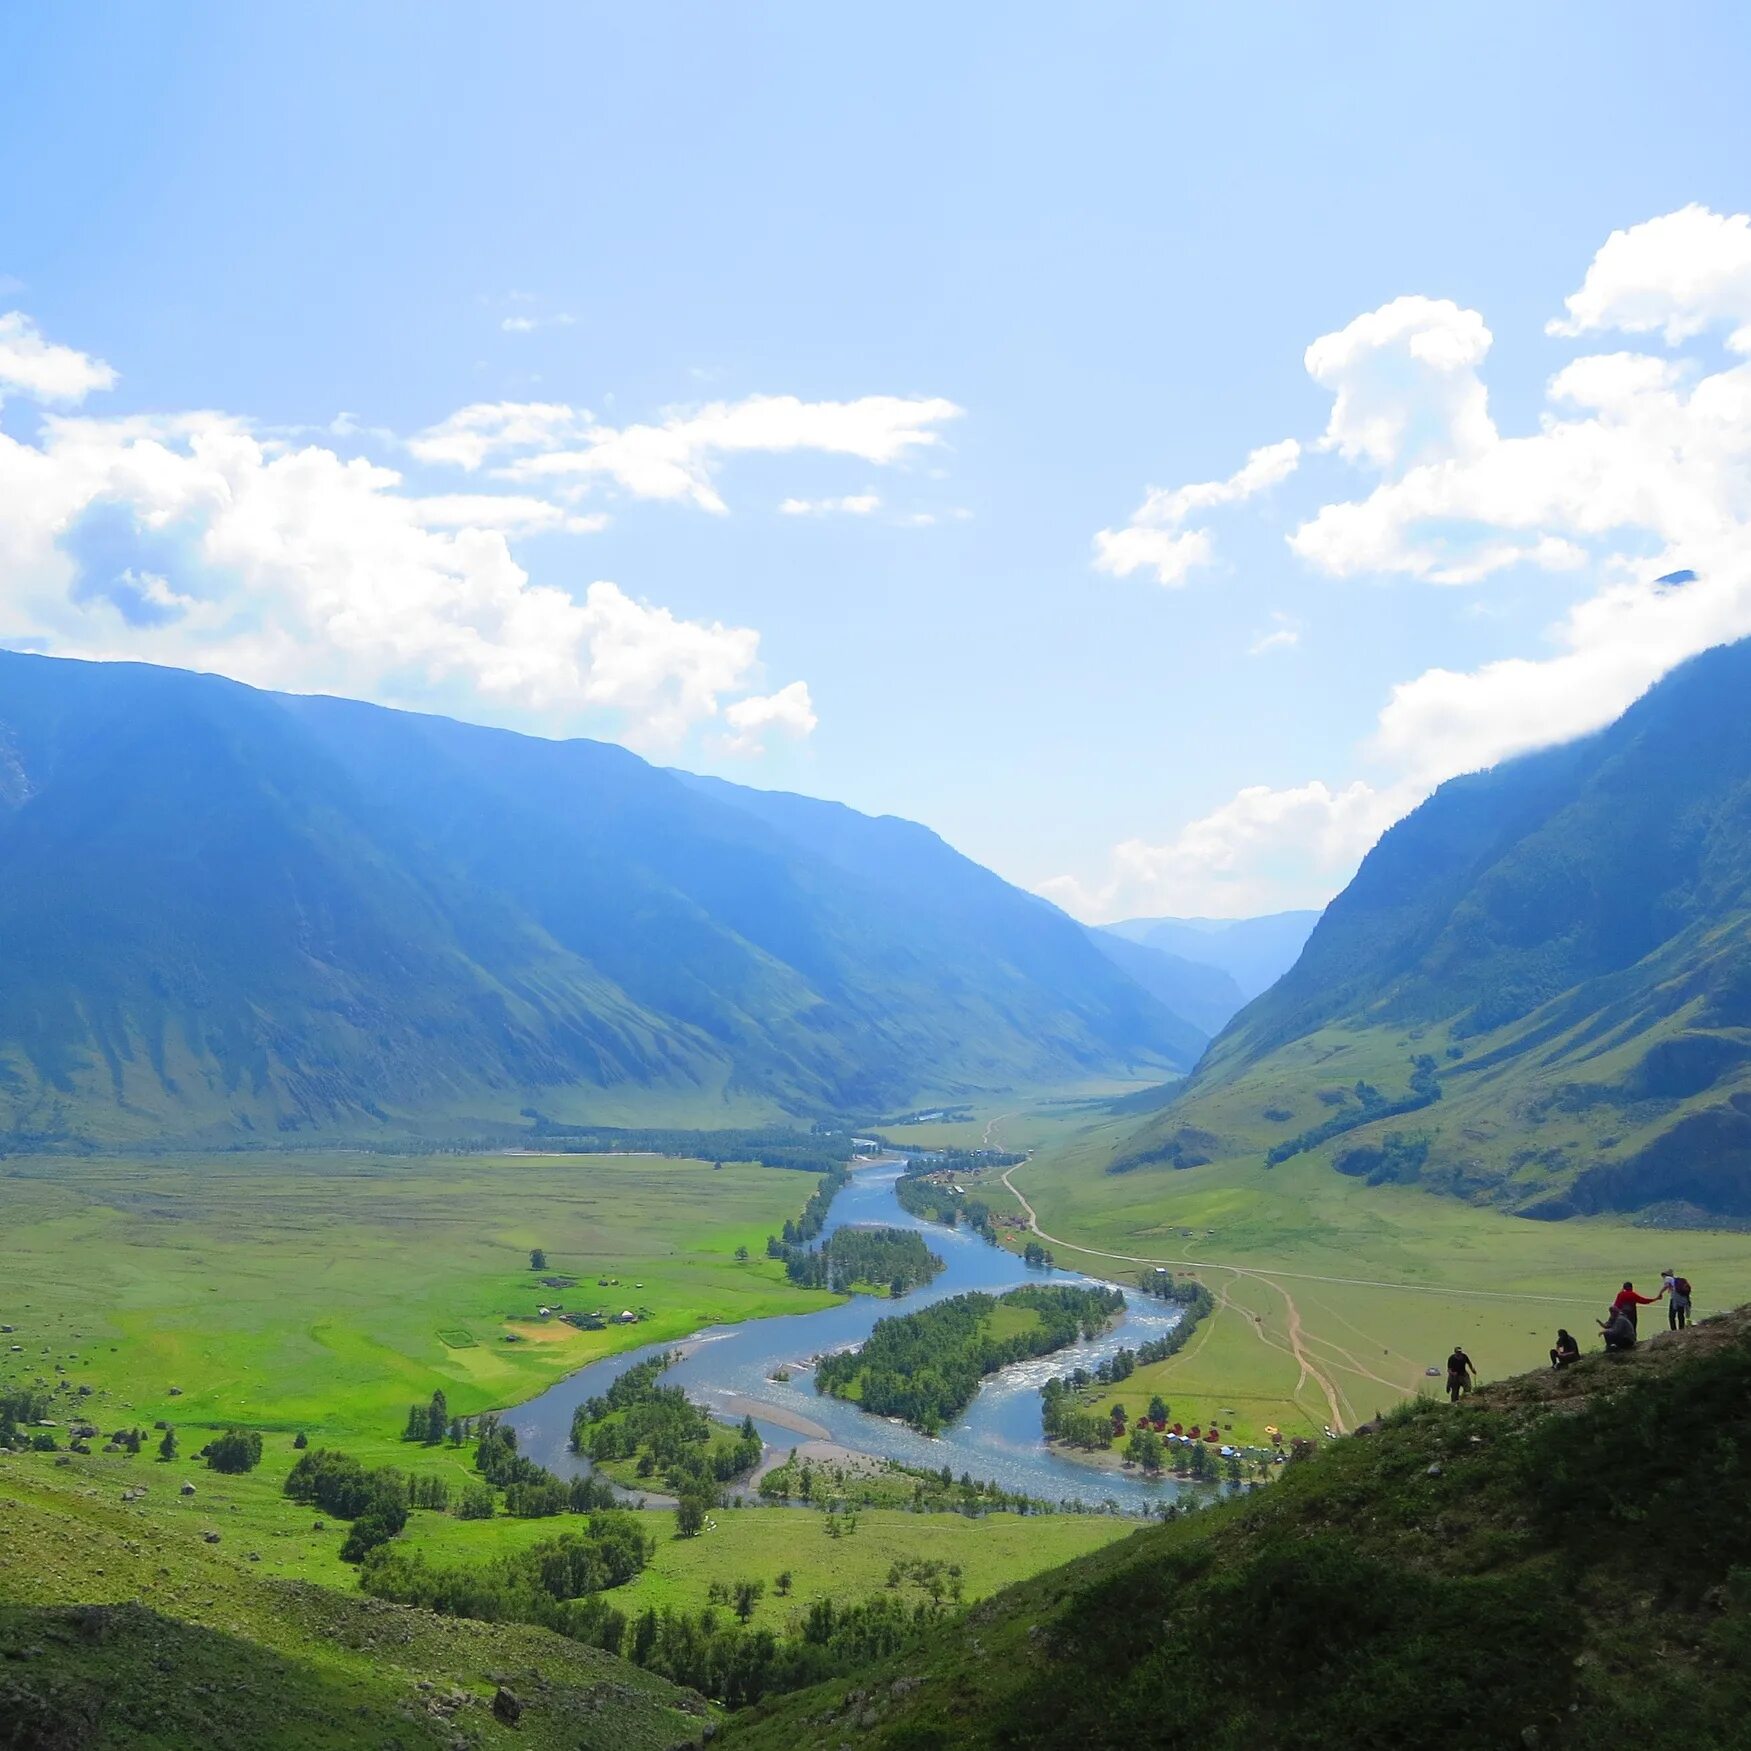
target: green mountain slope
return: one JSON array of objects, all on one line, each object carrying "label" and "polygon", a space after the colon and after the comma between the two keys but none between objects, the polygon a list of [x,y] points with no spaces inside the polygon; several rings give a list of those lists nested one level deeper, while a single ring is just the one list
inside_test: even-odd
[{"label": "green mountain slope", "polygon": [[1315,1148],[1341,1172],[1421,1184],[1548,1218],[1601,1210],[1643,1211],[1656,1221],[1751,1215],[1751,713],[1751,643],[1712,650],[1674,672],[1604,732],[1449,783],[1386,835],[1321,919],[1295,966],[1224,1029],[1179,1097],[1117,1151],[1115,1166],[1137,1171],[1183,1163],[1182,1138],[1196,1132],[1202,1157],[1274,1160]]},{"label": "green mountain slope", "polygon": [[1063,915],[968,863],[921,829],[837,811],[858,854],[846,857],[765,817],[766,804],[656,770],[620,748],[580,741],[554,743],[330,699],[284,698],[181,672],[0,654],[0,1132],[19,1146],[69,1141],[228,1140],[268,1135],[464,1134],[521,1123],[524,1113],[593,1120],[870,1110],[1018,1085],[1189,1065],[1204,1038],[1112,966]]},{"label": "green mountain slope", "polygon": [[808,1751],[851,1744],[877,1751],[959,1751],[981,1747],[1152,1747],[1231,1751],[1294,1746],[1310,1751],[1489,1751],[1654,1743],[1716,1748],[1742,1743],[1751,1690],[1751,1321],[1744,1309],[1623,1357],[1592,1356],[1563,1374],[1530,1375],[1486,1389],[1458,1409],[1424,1400],[1286,1470],[1263,1494],[1146,1531],[993,1597],[951,1630],[852,1677],[732,1719],[722,1741],[735,1751]]}]

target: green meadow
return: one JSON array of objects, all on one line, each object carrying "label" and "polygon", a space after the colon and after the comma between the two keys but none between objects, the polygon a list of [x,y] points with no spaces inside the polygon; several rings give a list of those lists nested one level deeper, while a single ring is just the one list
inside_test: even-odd
[{"label": "green meadow", "polygon": [[[369,1437],[397,1433],[407,1404],[441,1388],[458,1414],[522,1402],[574,1368],[619,1348],[682,1336],[706,1324],[824,1306],[832,1297],[791,1286],[763,1246],[815,1189],[816,1176],[788,1170],[641,1156],[395,1156],[311,1153],[148,1158],[17,1158],[0,1163],[0,1200],[6,1211],[6,1262],[0,1320],[18,1327],[0,1354],[0,1379],[62,1378],[94,1386],[121,1420],[209,1426],[234,1421],[262,1428]],[[558,1303],[588,1311],[649,1310],[644,1322],[587,1333],[537,1311]],[[572,1289],[544,1288],[540,1275],[575,1276]],[[531,1248],[545,1251],[546,1271],[530,1270]]]},{"label": "green meadow", "polygon": [[[1185,1169],[1155,1166],[1115,1175],[1105,1169],[1137,1121],[1123,1118],[1060,1132],[1010,1177],[1033,1208],[1059,1263],[1121,1282],[1134,1281],[1139,1265],[1119,1253],[1203,1278],[1217,1298],[1217,1310],[1178,1356],[1139,1371],[1106,1397],[1134,1415],[1159,1391],[1180,1421],[1223,1424],[1240,1440],[1260,1441],[1267,1426],[1316,1438],[1327,1424],[1350,1427],[1408,1396],[1439,1391],[1444,1381],[1428,1375],[1459,1342],[1487,1380],[1543,1364],[1559,1324],[1596,1348],[1595,1321],[1626,1277],[1650,1293],[1668,1264],[1692,1279],[1699,1315],[1751,1301],[1751,1235],[1731,1231],[1654,1229],[1607,1218],[1536,1222],[1409,1187],[1372,1186],[1336,1173],[1320,1151],[1265,1169],[1260,1158]],[[996,1174],[986,1173],[978,1191],[1003,1216],[1022,1213]],[[1643,1334],[1665,1327],[1664,1308],[1643,1309]],[[992,1141],[1013,1146],[1023,1133],[1000,1121]],[[1027,1231],[1004,1228],[1003,1243],[1019,1247]]]}]

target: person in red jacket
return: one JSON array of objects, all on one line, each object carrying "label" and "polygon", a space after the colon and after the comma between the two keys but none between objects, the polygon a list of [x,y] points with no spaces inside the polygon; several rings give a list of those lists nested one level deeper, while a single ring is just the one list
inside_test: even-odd
[{"label": "person in red jacket", "polygon": [[1656,1297],[1643,1296],[1636,1292],[1631,1281],[1626,1281],[1611,1305],[1613,1314],[1620,1312],[1626,1315],[1632,1326],[1639,1326],[1638,1309],[1640,1305],[1654,1305],[1667,1291],[1663,1288]]}]

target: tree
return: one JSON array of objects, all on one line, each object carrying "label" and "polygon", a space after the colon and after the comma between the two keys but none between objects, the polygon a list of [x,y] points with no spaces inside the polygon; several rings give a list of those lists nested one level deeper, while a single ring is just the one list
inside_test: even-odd
[{"label": "tree", "polygon": [[241,1474],[252,1470],[259,1463],[262,1452],[262,1438],[259,1432],[232,1428],[209,1444],[204,1451],[208,1467],[213,1471],[225,1474]]},{"label": "tree", "polygon": [[781,1597],[788,1596],[792,1588],[793,1580],[791,1571],[785,1570],[778,1575],[775,1582],[775,1591]]},{"label": "tree", "polygon": [[1170,1412],[1168,1403],[1157,1393],[1151,1398],[1147,1414],[1151,1421],[1158,1422],[1167,1422]]},{"label": "tree", "polygon": [[538,1247],[531,1249],[529,1256],[530,1268],[534,1271],[545,1271],[547,1267],[547,1258],[543,1249]]},{"label": "tree", "polygon": [[449,1421],[449,1415],[444,1392],[440,1389],[434,1392],[427,1408],[423,1439],[426,1445],[442,1444]]},{"label": "tree", "polygon": [[759,1581],[742,1580],[735,1583],[733,1591],[734,1606],[738,1619],[745,1624],[753,1614],[757,1602],[764,1594],[764,1583]]},{"label": "tree", "polygon": [[305,1431],[301,1430],[296,1433],[292,1446],[296,1450],[302,1451],[308,1448],[308,1439]]},{"label": "tree", "polygon": [[739,1245],[735,1250],[735,1258],[738,1263],[746,1263],[749,1258],[749,1250],[746,1245]]},{"label": "tree", "polygon": [[697,1492],[686,1492],[679,1497],[677,1505],[677,1535],[683,1538],[690,1538],[699,1534],[704,1528],[710,1503],[709,1497]]},{"label": "tree", "polygon": [[158,1448],[158,1453],[161,1460],[167,1461],[174,1460],[177,1456],[177,1442],[174,1429],[167,1427]]}]

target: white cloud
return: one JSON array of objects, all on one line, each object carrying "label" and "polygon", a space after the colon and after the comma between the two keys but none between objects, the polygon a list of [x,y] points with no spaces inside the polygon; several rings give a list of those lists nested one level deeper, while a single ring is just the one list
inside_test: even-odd
[{"label": "white cloud", "polygon": [[[262,686],[337,692],[551,731],[613,732],[636,744],[670,749],[694,728],[722,719],[752,749],[764,728],[806,735],[815,717],[801,683],[763,696],[757,631],[682,617],[599,579],[579,592],[534,580],[513,555],[507,535],[579,521],[537,500],[485,495],[417,496],[396,471],[320,444],[264,438],[235,417],[202,412],[156,417],[46,417],[33,443],[0,434],[0,642],[95,658],[126,657],[218,672]],[[454,422],[444,442],[553,428],[561,410],[491,409]],[[80,380],[59,363],[33,392],[62,395]]]},{"label": "white cloud", "polygon": [[[1355,753],[1370,778],[1240,793],[1232,802],[1156,845],[1134,840],[1113,848],[1104,876],[1051,882],[1044,889],[1087,915],[1195,907],[1227,912],[1323,899],[1379,830],[1451,776],[1602,727],[1677,663],[1716,643],[1751,636],[1751,363],[1622,351],[1572,358],[1547,380],[1545,408],[1532,431],[1504,436],[1492,420],[1481,370],[1492,340],[1481,316],[1442,299],[1399,298],[1313,343],[1305,363],[1334,400],[1321,444],[1381,476],[1365,497],[1324,505],[1289,534],[1289,548],[1315,572],[1334,577],[1399,575],[1433,585],[1479,585],[1515,572],[1587,579],[1532,652],[1504,656],[1467,671],[1436,665],[1390,688],[1372,733]],[[1692,207],[1616,234],[1601,248],[1552,332],[1565,336],[1610,329],[1660,335],[1674,347],[1724,325],[1733,350],[1751,353],[1751,218]],[[1168,563],[1183,565],[1171,531],[1159,531]]]},{"label": "white cloud", "polygon": [[510,535],[554,531],[573,533],[595,533],[608,526],[609,518],[605,513],[578,514],[550,501],[524,495],[502,494],[431,495],[408,500],[417,521],[426,528],[473,528],[496,529]]},{"label": "white cloud", "polygon": [[575,324],[576,319],[572,314],[562,312],[547,316],[537,316],[521,314],[508,315],[501,319],[500,326],[502,332],[514,334],[526,334],[550,327],[568,327]]},{"label": "white cloud", "polygon": [[1320,901],[1343,879],[1407,804],[1403,795],[1381,793],[1359,780],[1336,790],[1317,780],[1292,788],[1248,787],[1211,813],[1191,822],[1160,844],[1133,838],[1113,847],[1105,875],[1089,884],[1067,875],[1041,884],[1040,891],[1076,915],[1093,922],[1138,915],[1246,916]]},{"label": "white cloud", "polygon": [[723,742],[724,752],[740,756],[756,755],[765,752],[764,738],[768,733],[777,732],[795,740],[805,739],[816,729],[818,721],[807,684],[797,680],[771,695],[744,698],[728,706],[723,715],[732,733]]},{"label": "white cloud", "polygon": [[879,509],[882,501],[876,493],[869,493],[814,499],[792,497],[784,499],[778,506],[779,513],[788,516],[820,516],[836,514],[867,516]]},{"label": "white cloud", "polygon": [[1487,393],[1477,371],[1493,341],[1480,315],[1448,301],[1406,295],[1311,343],[1304,356],[1308,375],[1333,394],[1333,406],[1321,444],[1350,460],[1370,463],[1381,468],[1472,453],[1494,441],[1495,429],[1487,409]]},{"label": "white cloud", "polygon": [[1679,344],[1718,324],[1733,325],[1737,350],[1751,350],[1751,215],[1720,215],[1696,203],[1679,210],[1613,233],[1595,256],[1580,288],[1564,301],[1568,314],[1548,324],[1550,334],[1572,337],[1603,330],[1661,334],[1669,344]]},{"label": "white cloud", "polygon": [[1224,480],[1198,483],[1171,489],[1151,488],[1126,526],[1096,532],[1094,569],[1123,578],[1138,570],[1152,571],[1160,584],[1169,587],[1181,585],[1193,569],[1208,564],[1213,556],[1213,539],[1205,528],[1185,530],[1182,525],[1194,513],[1244,502],[1286,479],[1298,465],[1302,447],[1291,439],[1254,450],[1238,472]]},{"label": "white cloud", "polygon": [[569,438],[590,425],[589,411],[551,403],[477,403],[464,407],[409,441],[408,448],[416,458],[427,463],[455,465],[471,472],[477,470],[492,454],[545,447]]},{"label": "white cloud", "polygon": [[[504,478],[520,482],[607,479],[636,498],[686,501],[718,514],[727,508],[715,485],[715,471],[726,456],[751,453],[781,454],[802,451],[851,456],[872,464],[893,465],[912,451],[941,443],[938,426],[961,415],[962,409],[942,398],[869,396],[846,402],[806,402],[790,395],[755,395],[733,403],[717,403],[672,413],[661,423],[610,427],[581,416],[570,433],[577,441],[510,458],[498,470]],[[515,449],[529,446],[502,442],[488,447]]]},{"label": "white cloud", "polygon": [[109,365],[76,350],[45,341],[30,318],[18,310],[0,314],[0,395],[15,390],[42,402],[76,404],[92,392],[112,388],[117,375]]},{"label": "white cloud", "polygon": [[1273,611],[1270,617],[1272,623],[1269,629],[1259,635],[1248,648],[1248,655],[1258,656],[1275,649],[1292,648],[1300,643],[1302,626],[1298,618],[1282,611]]}]

